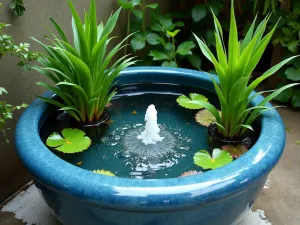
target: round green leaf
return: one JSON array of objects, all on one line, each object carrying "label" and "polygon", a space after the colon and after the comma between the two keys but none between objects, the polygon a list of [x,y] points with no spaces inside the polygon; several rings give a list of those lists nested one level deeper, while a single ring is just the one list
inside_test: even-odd
[{"label": "round green leaf", "polygon": [[144,48],[146,44],[145,39],[141,36],[136,36],[131,40],[130,44],[131,42],[131,46],[134,52],[135,51],[140,50]]},{"label": "round green leaf", "polygon": [[46,142],[46,144],[50,147],[56,147],[55,149],[64,153],[69,153],[67,154],[81,152],[89,148],[89,147],[91,143],[91,139],[89,137],[85,136],[84,132],[78,129],[75,129],[67,128],[62,131],[62,136],[57,133],[52,133],[54,134],[50,135]]},{"label": "round green leaf", "polygon": [[194,157],[194,163],[198,166],[202,167],[204,169],[211,169],[212,167],[212,159],[210,154],[205,150],[201,150],[195,154]]},{"label": "round green leaf", "polygon": [[200,109],[204,108],[198,103],[201,102],[208,102],[208,99],[204,96],[200,94],[190,94],[190,98],[186,96],[183,95],[177,98],[177,103],[181,106],[188,109]]},{"label": "round green leaf", "polygon": [[192,17],[194,21],[194,22],[198,22],[203,19],[206,15],[207,11],[206,13],[206,6],[201,4],[196,6],[192,9]]},{"label": "round green leaf", "polygon": [[191,49],[195,48],[196,46],[194,42],[192,41],[186,41],[188,42],[184,42],[179,45],[177,49],[176,53],[184,56],[186,55],[190,55],[192,54]]},{"label": "round green leaf", "polygon": [[168,56],[163,52],[161,52],[157,50],[152,50],[149,55],[153,57],[153,60],[157,60],[156,61],[168,59]]},{"label": "round green leaf", "polygon": [[227,152],[223,150],[218,149],[214,149],[213,151],[212,158],[211,156],[207,151],[203,150],[200,151],[194,155],[194,163],[204,169],[215,169],[226,165],[230,163],[233,159],[231,155]]},{"label": "round green leaf", "polygon": [[188,60],[191,64],[191,65],[197,69],[200,69],[202,64],[202,61],[199,55],[195,54],[190,55],[188,56]]},{"label": "round green leaf", "polygon": [[157,3],[152,3],[154,4],[149,4],[145,6],[148,8],[155,9],[159,6],[158,5]]},{"label": "round green leaf", "polygon": [[217,168],[224,166],[228,164],[233,161],[233,159],[231,155],[226,151],[225,151],[218,149],[214,149],[213,151],[212,158],[214,161],[214,165],[215,165],[214,169]]},{"label": "round green leaf", "polygon": [[134,6],[133,2],[128,2],[128,0],[118,0],[118,4],[121,6],[122,6],[123,9],[128,10],[135,8],[134,7]]},{"label": "round green leaf", "polygon": [[160,36],[154,33],[149,33],[148,35],[147,33],[146,40],[150,45],[156,45],[160,44],[160,40],[159,42]]},{"label": "round green leaf", "polygon": [[297,70],[297,69],[293,67],[290,67],[286,69],[285,72],[287,79],[291,80],[292,81],[300,81],[300,70]]},{"label": "round green leaf", "polygon": [[169,31],[173,30],[175,26],[175,24],[173,24],[172,19],[168,18],[161,18],[159,21],[164,30]]},{"label": "round green leaf", "polygon": [[167,67],[178,68],[178,64],[177,66],[176,62],[172,61],[168,62],[169,61],[165,61],[164,63],[163,61],[162,67]]},{"label": "round green leaf", "polygon": [[132,13],[139,19],[142,19],[144,15],[142,10],[138,9],[132,9]]},{"label": "round green leaf", "polygon": [[300,89],[296,89],[292,98],[292,104],[294,108],[300,108]]},{"label": "round green leaf", "polygon": [[46,142],[46,144],[50,147],[57,147],[62,145],[65,144],[66,141],[65,140],[61,135],[55,132],[56,133],[51,134],[48,138]]},{"label": "round green leaf", "polygon": [[162,32],[163,31],[163,27],[159,24],[157,23],[155,23],[150,26],[150,27],[153,31]]},{"label": "round green leaf", "polygon": [[217,121],[216,120],[216,119],[214,115],[206,109],[204,109],[202,110],[197,113],[195,118],[198,123],[206,127],[207,127],[211,124]]},{"label": "round green leaf", "polygon": [[141,2],[141,0],[132,0],[131,3],[135,6],[139,5]]},{"label": "round green leaf", "polygon": [[169,57],[172,57],[174,53],[175,49],[175,47],[172,43],[168,43],[163,47],[165,47],[165,51]]}]

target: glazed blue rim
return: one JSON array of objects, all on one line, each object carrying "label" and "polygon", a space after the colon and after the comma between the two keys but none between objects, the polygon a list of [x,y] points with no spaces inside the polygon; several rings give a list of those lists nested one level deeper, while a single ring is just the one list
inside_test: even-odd
[{"label": "glazed blue rim", "polygon": [[[157,179],[141,180],[106,176],[97,174],[70,164],[61,159],[51,152],[44,144],[39,135],[40,128],[47,116],[46,109],[50,106],[38,99],[29,106],[18,121],[16,132],[16,148],[23,163],[37,181],[58,192],[64,193],[90,202],[99,206],[123,210],[170,210],[179,209],[196,205],[207,204],[227,198],[243,191],[267,174],[278,162],[283,152],[285,144],[285,131],[283,123],[278,113],[274,110],[268,111],[261,116],[261,133],[255,145],[250,150],[237,160],[223,167],[197,175],[179,178]],[[139,83],[143,82],[166,83],[194,86],[213,91],[213,85],[208,75],[202,72],[185,69],[176,69],[157,67],[135,67],[124,70],[119,77],[119,84]],[[262,100],[263,96],[258,96],[251,103],[255,105]]]}]

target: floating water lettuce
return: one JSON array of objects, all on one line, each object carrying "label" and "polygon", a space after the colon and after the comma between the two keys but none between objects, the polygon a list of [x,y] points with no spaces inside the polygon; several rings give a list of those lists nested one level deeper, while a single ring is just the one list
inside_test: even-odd
[{"label": "floating water lettuce", "polygon": [[88,149],[91,144],[91,140],[89,137],[85,136],[84,132],[78,129],[75,129],[67,128],[62,131],[62,136],[56,132],[49,136],[46,142],[46,144],[50,147],[52,147],[59,151],[70,154],[71,153],[76,153],[81,152],[87,149]]},{"label": "floating water lettuce", "polygon": [[115,176],[115,174],[109,171],[103,170],[94,170],[93,172],[95,173],[104,175],[109,176]]},{"label": "floating water lettuce", "polygon": [[204,110],[200,110],[196,115],[195,118],[196,122],[197,122],[202,125],[206,127],[207,127],[211,124],[215,122],[216,122],[216,118],[215,117],[211,112],[206,109],[202,109]]},{"label": "floating water lettuce", "polygon": [[201,102],[208,102],[208,99],[204,96],[200,94],[191,93],[188,97],[184,95],[178,97],[176,101],[181,106],[188,109],[200,109],[204,108],[198,103]]},{"label": "floating water lettuce", "polygon": [[227,151],[218,149],[214,149],[212,155],[212,156],[205,150],[201,150],[197,153],[194,156],[194,163],[204,169],[215,169],[226,165],[233,161],[233,159],[232,157]]},{"label": "floating water lettuce", "polygon": [[237,145],[228,145],[222,146],[222,149],[228,152],[234,159],[238,158],[244,154],[244,153],[248,151],[248,149],[245,145],[239,144]]}]

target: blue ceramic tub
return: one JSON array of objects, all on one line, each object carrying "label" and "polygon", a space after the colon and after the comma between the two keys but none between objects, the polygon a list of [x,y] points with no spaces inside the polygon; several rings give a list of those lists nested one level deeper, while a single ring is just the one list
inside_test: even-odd
[{"label": "blue ceramic tub", "polygon": [[[65,225],[199,225],[226,225],[237,224],[244,214],[248,212],[264,185],[269,173],[279,160],[285,146],[285,130],[279,114],[273,110],[261,115],[261,129],[259,138],[255,145],[244,155],[230,164],[218,169],[189,177],[153,180],[143,180],[122,178],[99,175],[72,165],[64,161],[49,151],[40,138],[39,131],[49,112],[49,106],[40,100],[35,100],[24,113],[18,123],[16,131],[16,148],[22,161],[32,175],[39,190],[49,206],[54,210],[58,219]],[[198,87],[213,92],[213,86],[208,76],[204,73],[191,70],[154,67],[138,67],[125,70],[119,78],[119,85],[134,83],[167,83]],[[260,96],[251,103],[255,105],[263,98]]]}]

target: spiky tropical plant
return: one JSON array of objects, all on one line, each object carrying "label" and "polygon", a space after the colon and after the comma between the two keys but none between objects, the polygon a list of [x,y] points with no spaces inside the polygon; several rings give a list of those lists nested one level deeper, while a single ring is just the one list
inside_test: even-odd
[{"label": "spiky tropical plant", "polygon": [[40,43],[47,53],[47,55],[43,55],[39,60],[43,67],[34,67],[34,69],[51,79],[55,83],[55,87],[43,82],[38,82],[38,84],[52,91],[62,99],[63,103],[57,100],[39,97],[45,101],[59,107],[59,110],[67,111],[69,115],[79,122],[89,124],[99,120],[101,117],[106,106],[111,100],[116,93],[112,88],[116,78],[123,69],[135,63],[134,58],[127,55],[122,57],[110,65],[113,58],[124,46],[124,43],[128,37],[115,46],[111,51],[107,53],[107,49],[108,45],[114,37],[110,36],[116,25],[121,9],[118,10],[110,17],[105,25],[101,22],[98,26],[97,20],[95,0],[91,0],[89,12],[85,13],[84,25],[72,3],[68,0],[69,5],[72,13],[72,27],[74,38],[74,45],[69,42],[64,32],[58,24],[51,18],[50,19],[54,27],[58,33],[59,37],[52,33],[51,45],[44,44],[33,37],[31,38]]},{"label": "spiky tropical plant", "polygon": [[191,99],[190,104],[197,105],[199,109],[203,107],[210,111],[216,119],[215,124],[217,124],[219,131],[225,137],[230,138],[239,137],[245,134],[248,129],[252,129],[251,124],[264,112],[272,108],[265,105],[276,96],[288,88],[298,84],[291,84],[283,87],[275,91],[255,106],[250,106],[250,102],[262,92],[255,95],[251,95],[252,91],[264,80],[268,78],[277,71],[284,65],[296,57],[296,56],[287,59],[276,65],[267,71],[261,76],[250,83],[250,78],[253,71],[260,60],[276,28],[277,23],[272,30],[264,36],[264,32],[266,28],[270,15],[269,15],[255,28],[256,17],[242,42],[238,40],[238,34],[234,10],[234,0],[231,0],[231,10],[230,27],[228,47],[228,52],[226,49],[223,38],[223,33],[222,28],[215,14],[212,12],[215,28],[215,35],[217,56],[211,52],[206,44],[199,38],[195,35],[197,41],[204,56],[213,63],[219,79],[219,83],[211,76],[218,97],[220,102],[221,110],[221,116],[216,107],[204,101]]}]

